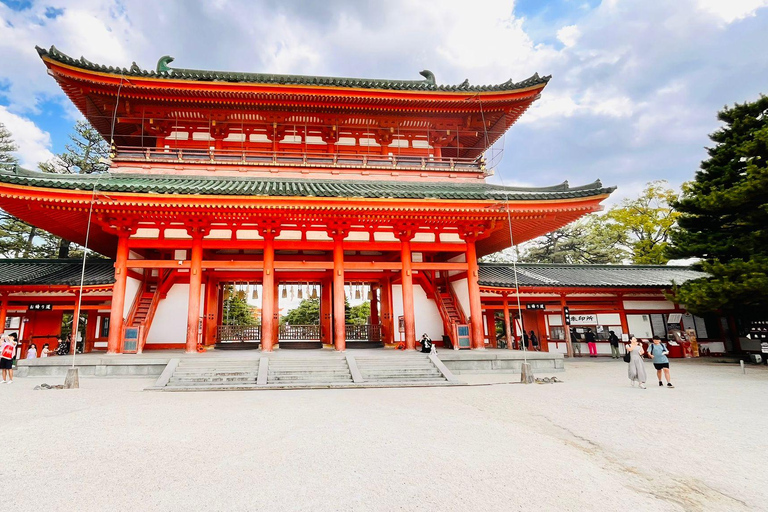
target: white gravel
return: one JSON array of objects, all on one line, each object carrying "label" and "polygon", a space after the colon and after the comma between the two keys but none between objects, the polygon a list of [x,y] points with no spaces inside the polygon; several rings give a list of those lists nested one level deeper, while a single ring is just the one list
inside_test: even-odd
[{"label": "white gravel", "polygon": [[[750,366],[745,376],[737,366],[673,360],[672,373],[677,389],[660,389],[652,379],[646,391],[629,387],[625,362],[600,360],[568,362],[563,384],[539,385],[501,384],[451,388],[167,393],[141,391],[154,380],[81,378],[80,390],[32,391],[40,382],[57,383],[50,378],[17,378],[13,385],[0,384],[0,424],[5,440],[12,439],[0,468],[0,482],[12,477],[15,490],[5,493],[3,510],[210,510],[309,511],[342,510],[434,510],[445,511],[574,510],[629,511],[662,510],[768,510],[768,369]],[[464,380],[476,383],[510,380],[515,376],[460,376]]]}]

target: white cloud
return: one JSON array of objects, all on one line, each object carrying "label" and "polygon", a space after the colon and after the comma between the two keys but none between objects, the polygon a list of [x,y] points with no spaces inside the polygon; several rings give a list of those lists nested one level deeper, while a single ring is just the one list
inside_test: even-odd
[{"label": "white cloud", "polygon": [[569,25],[561,28],[557,33],[557,39],[561,41],[565,47],[571,47],[575,45],[580,37],[581,33],[577,25]]},{"label": "white cloud", "polygon": [[14,140],[19,147],[18,151],[14,153],[19,160],[20,165],[27,168],[35,169],[38,163],[49,160],[54,156],[51,150],[52,145],[49,133],[42,130],[32,121],[11,112],[4,106],[0,105],[0,121],[11,133]]},{"label": "white cloud", "polygon": [[717,16],[727,23],[731,23],[748,17],[755,16],[756,12],[759,8],[768,6],[768,0],[697,0],[698,7],[702,10]]}]

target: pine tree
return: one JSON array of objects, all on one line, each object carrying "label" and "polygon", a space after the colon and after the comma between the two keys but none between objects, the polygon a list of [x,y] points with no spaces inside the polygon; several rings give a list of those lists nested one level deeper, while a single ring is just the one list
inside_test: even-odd
[{"label": "pine tree", "polygon": [[700,258],[697,268],[709,273],[709,277],[685,283],[674,291],[675,299],[697,314],[718,311],[734,313],[743,318],[768,315],[768,97],[762,96],[757,101],[726,107],[718,114],[718,119],[726,125],[709,136],[715,145],[707,150],[710,159],[703,162],[693,181],[684,185],[682,198],[673,205],[683,214],[678,220],[679,227],[672,232],[673,247],[668,251],[670,256],[676,258]]},{"label": "pine tree", "polygon": [[[110,168],[107,162],[109,155],[109,145],[95,129],[88,122],[80,120],[76,124],[73,132],[69,137],[71,142],[65,146],[66,151],[58,155],[48,162],[41,163],[39,167],[43,172],[73,174],[91,174],[105,172]],[[71,242],[62,238],[59,243],[58,254],[59,259],[70,257]]]},{"label": "pine tree", "polygon": [[3,123],[0,123],[0,170],[8,170],[19,162],[13,153],[18,150],[18,147],[13,140],[11,132],[7,129]]}]

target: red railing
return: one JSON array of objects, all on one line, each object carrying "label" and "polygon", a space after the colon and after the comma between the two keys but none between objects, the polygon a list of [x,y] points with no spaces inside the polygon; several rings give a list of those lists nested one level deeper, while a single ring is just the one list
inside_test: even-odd
[{"label": "red railing", "polygon": [[465,172],[472,173],[485,172],[485,161],[481,158],[437,158],[425,156],[361,154],[352,154],[315,152],[296,153],[248,150],[208,149],[118,147],[112,156],[113,160],[121,162],[166,162],[197,164],[206,163],[241,166],[358,168],[373,169],[395,169],[429,171]]}]

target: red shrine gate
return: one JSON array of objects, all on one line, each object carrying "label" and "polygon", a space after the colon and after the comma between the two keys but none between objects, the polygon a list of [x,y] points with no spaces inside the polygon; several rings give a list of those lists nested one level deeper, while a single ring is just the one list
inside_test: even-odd
[{"label": "red shrine gate", "polygon": [[402,310],[404,342],[412,350],[416,344],[414,290],[432,300],[446,334],[455,338],[455,325],[468,323],[474,349],[483,347],[483,319],[476,258],[536,237],[596,210],[612,190],[597,182],[581,187],[519,188],[489,184],[484,153],[538,97],[550,78],[535,75],[526,80],[489,86],[437,85],[433,73],[422,71],[423,80],[382,80],[218,72],[172,68],[168,57],[161,58],[155,71],[106,67],[66,55],[54,49],[37,49],[49,71],[81,112],[113,147],[109,172],[98,176],[40,174],[21,170],[0,176],[0,207],[28,222],[82,245],[91,222],[89,247],[115,259],[108,352],[121,352],[124,327],[139,328],[139,351],[169,294],[183,289],[187,300],[165,316],[186,314],[185,350],[194,351],[199,343],[215,344],[221,321],[221,282],[260,282],[262,293],[260,343],[267,352],[279,341],[277,288],[281,282],[322,282],[321,338],[343,351],[346,347],[344,287],[346,282],[372,282],[379,293],[378,322],[384,342],[395,342],[394,302]]}]

